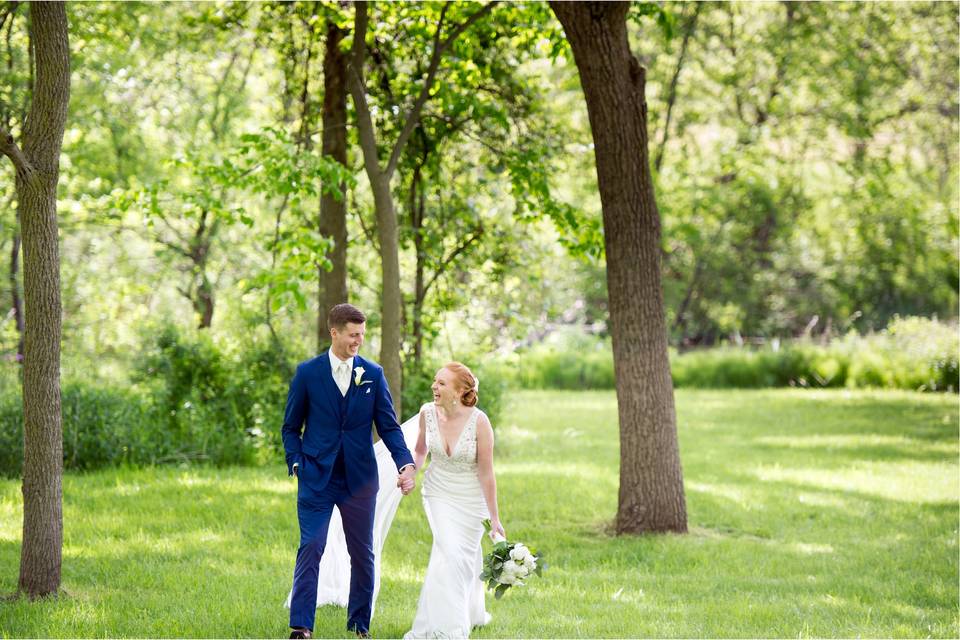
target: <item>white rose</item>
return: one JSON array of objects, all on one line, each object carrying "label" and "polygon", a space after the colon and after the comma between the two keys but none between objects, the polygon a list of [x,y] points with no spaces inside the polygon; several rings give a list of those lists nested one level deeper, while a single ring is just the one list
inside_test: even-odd
[{"label": "white rose", "polygon": [[516,576],[520,574],[523,565],[518,565],[517,562],[509,561],[504,563],[502,570],[502,575],[507,575]]},{"label": "white rose", "polygon": [[517,560],[522,561],[525,556],[529,554],[529,550],[521,543],[517,543],[514,547],[510,552],[510,556],[513,560]]},{"label": "white rose", "polygon": [[527,555],[523,560],[523,566],[529,571],[535,570],[537,565],[535,557],[531,555]]},{"label": "white rose", "polygon": [[498,579],[499,584],[514,585],[517,581],[517,577],[514,575],[505,571],[504,571]]}]

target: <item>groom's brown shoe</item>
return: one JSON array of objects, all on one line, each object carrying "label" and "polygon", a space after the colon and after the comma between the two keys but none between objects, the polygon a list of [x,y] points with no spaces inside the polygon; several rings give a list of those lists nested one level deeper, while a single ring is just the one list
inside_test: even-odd
[{"label": "groom's brown shoe", "polygon": [[289,637],[291,639],[307,639],[312,638],[312,634],[308,629],[302,628],[295,628]]},{"label": "groom's brown shoe", "polygon": [[357,638],[366,639],[372,638],[369,632],[361,631],[357,630],[356,633]]}]

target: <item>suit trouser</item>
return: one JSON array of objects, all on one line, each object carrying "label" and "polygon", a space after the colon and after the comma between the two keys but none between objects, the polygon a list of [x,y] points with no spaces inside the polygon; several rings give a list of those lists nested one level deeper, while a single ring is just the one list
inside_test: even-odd
[{"label": "suit trouser", "polygon": [[302,481],[298,483],[298,515],[301,537],[295,566],[290,611],[290,626],[314,629],[320,560],[325,547],[331,514],[334,506],[340,510],[348,553],[351,560],[351,575],[347,625],[349,630],[368,632],[372,611],[374,580],[373,527],[377,494],[367,497],[351,496],[343,475],[335,472],[322,490],[315,491]]}]

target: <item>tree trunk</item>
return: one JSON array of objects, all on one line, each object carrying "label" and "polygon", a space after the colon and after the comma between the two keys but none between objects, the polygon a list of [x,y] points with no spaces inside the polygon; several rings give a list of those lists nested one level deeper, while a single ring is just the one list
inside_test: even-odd
[{"label": "tree trunk", "polygon": [[390,164],[385,171],[381,168],[373,120],[366,101],[366,89],[363,77],[363,67],[366,55],[367,2],[357,2],[355,23],[352,68],[348,74],[348,87],[354,102],[365,170],[373,193],[377,224],[377,232],[380,251],[382,282],[381,309],[381,341],[380,364],[383,368],[393,400],[398,420],[403,421],[401,396],[402,384],[402,369],[400,356],[402,311],[401,307],[398,234],[398,224],[390,186],[390,179],[394,169]]},{"label": "tree trunk", "polygon": [[215,218],[211,226],[206,226],[210,215],[210,211],[204,211],[196,229],[189,256],[192,261],[192,268],[194,276],[194,283],[188,291],[190,299],[198,318],[198,329],[203,330],[211,328],[215,307],[215,298],[213,285],[207,273],[207,264],[211,251],[212,244],[219,226],[219,218]]},{"label": "tree trunk", "polygon": [[688,321],[687,312],[689,305],[692,300],[697,289],[704,266],[704,262],[701,258],[697,258],[695,262],[694,271],[684,297],[677,310],[676,316],[672,331],[683,330],[679,338],[680,347],[682,350],[686,334],[686,329]]},{"label": "tree trunk", "polygon": [[442,4],[432,45],[429,64],[418,95],[406,116],[385,166],[381,167],[375,128],[367,101],[363,68],[365,60],[369,1],[355,1],[354,39],[348,79],[348,88],[355,106],[360,143],[364,159],[364,165],[373,193],[377,219],[381,257],[382,285],[381,309],[382,315],[381,364],[387,377],[398,418],[402,421],[401,393],[402,385],[402,369],[400,351],[402,343],[403,304],[400,285],[398,222],[390,186],[390,182],[407,142],[419,123],[423,107],[428,100],[439,70],[442,56],[459,35],[489,14],[500,0],[492,0],[456,25],[444,25],[445,14],[452,3]]},{"label": "tree trunk", "polygon": [[402,366],[400,354],[402,343],[401,329],[402,323],[402,296],[400,287],[399,242],[398,220],[388,178],[382,174],[371,180],[377,218],[377,229],[381,260],[382,280],[381,314],[382,313],[380,362],[388,381],[398,420],[403,421],[401,396],[402,384]]},{"label": "tree trunk", "polygon": [[212,325],[212,319],[215,306],[213,286],[206,274],[205,269],[205,265],[199,267],[200,271],[198,275],[200,282],[196,290],[194,300],[194,308],[199,318],[198,328],[202,330],[209,329]]},{"label": "tree trunk", "polygon": [[616,529],[619,534],[650,532],[685,532],[687,528],[684,490],[678,448],[675,410],[667,347],[667,337],[660,269],[660,220],[655,201],[649,164],[645,93],[645,71],[630,51],[626,26],[627,2],[550,2],[550,6],[562,24],[578,67],[593,136],[604,227],[609,302],[620,428],[620,487]]},{"label": "tree trunk", "polygon": [[411,182],[411,225],[413,232],[416,259],[412,332],[414,344],[413,357],[416,370],[420,370],[422,363],[423,331],[422,313],[426,294],[425,273],[426,252],[423,243],[423,228],[425,201],[424,186],[422,182],[422,164],[416,167]]},{"label": "tree trunk", "polygon": [[[339,186],[342,196],[340,200],[325,192],[321,193],[319,228],[320,234],[335,241],[329,257],[333,265],[330,271],[321,268],[319,272],[319,287],[317,328],[318,352],[330,341],[327,314],[332,307],[339,303],[348,302],[347,281],[347,267],[346,184],[342,182]],[[347,134],[346,88],[347,58],[340,50],[340,44],[346,32],[338,27],[332,17],[327,23],[326,50],[323,64],[324,84],[324,99],[322,112],[323,132],[322,153],[345,166],[347,162]]]},{"label": "tree trunk", "polygon": [[58,236],[56,212],[56,191],[59,175],[59,160],[69,101],[70,67],[66,12],[63,2],[38,2],[30,4],[33,43],[36,59],[36,75],[30,109],[23,131],[21,151],[8,131],[0,131],[0,150],[14,162],[19,215],[22,227],[24,285],[24,352],[23,375],[24,449],[23,482],[24,513],[21,560],[18,589],[32,598],[56,593],[61,582],[62,526],[62,433],[60,391],[61,298],[60,293]]},{"label": "tree trunk", "polygon": [[24,331],[23,310],[20,295],[18,278],[19,266],[19,259],[21,244],[20,221],[18,212],[16,219],[16,227],[14,234],[10,257],[10,268],[9,279],[11,290],[11,300],[15,326],[17,331],[18,339],[16,358],[19,363],[23,363],[23,356],[24,342],[23,337]]}]

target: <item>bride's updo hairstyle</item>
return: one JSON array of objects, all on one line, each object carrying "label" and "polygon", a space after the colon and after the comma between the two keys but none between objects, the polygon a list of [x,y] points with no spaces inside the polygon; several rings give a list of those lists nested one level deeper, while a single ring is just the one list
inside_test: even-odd
[{"label": "bride's updo hairstyle", "polygon": [[460,390],[460,400],[464,406],[472,407],[476,405],[478,400],[479,381],[467,366],[459,362],[450,362],[443,367],[453,373],[456,388]]}]

